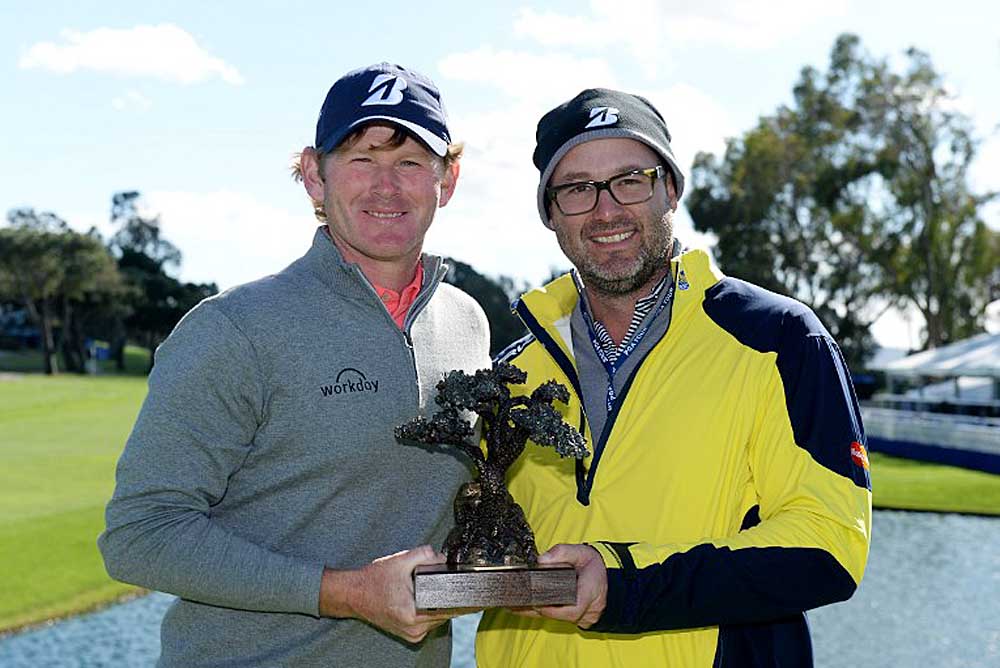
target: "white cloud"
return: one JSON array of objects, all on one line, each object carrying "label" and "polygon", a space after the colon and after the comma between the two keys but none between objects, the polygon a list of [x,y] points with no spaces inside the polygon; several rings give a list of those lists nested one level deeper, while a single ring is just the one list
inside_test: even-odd
[{"label": "white cloud", "polygon": [[661,6],[665,8],[663,30],[670,30],[670,39],[689,45],[708,45],[721,44],[739,48],[758,49],[774,47],[783,38],[795,35],[806,27],[832,18],[846,15],[850,4],[849,0],[777,0],[766,3],[749,3],[738,0],[717,0],[697,5],[673,2]]},{"label": "white cloud", "polygon": [[521,99],[536,99],[540,97],[558,100],[569,97],[585,87],[616,85],[616,78],[609,64],[601,58],[580,58],[558,53],[530,53],[523,51],[499,50],[486,45],[474,50],[451,54],[440,61],[438,66],[443,76],[456,80],[484,84],[494,86],[510,97]]},{"label": "white cloud", "polygon": [[127,29],[100,28],[87,32],[66,29],[60,32],[61,42],[40,42],[31,46],[20,58],[19,67],[23,69],[41,69],[63,74],[86,70],[136,77],[151,77],[184,84],[191,84],[217,78],[235,86],[245,82],[237,68],[214,56],[197,43],[191,34],[172,24],[142,25]]},{"label": "white cloud", "polygon": [[95,228],[106,242],[110,237],[114,231],[106,214],[98,214],[92,211],[69,211],[64,219],[71,228],[79,232],[84,233],[88,232],[91,228]]},{"label": "white cloud", "polygon": [[292,212],[261,201],[251,194],[232,191],[195,192],[185,191],[153,191],[145,196],[149,209],[160,214],[162,235],[179,248],[183,255],[181,275],[185,280],[199,282],[217,282],[222,290],[278,271],[298,257],[308,248],[315,226],[304,193],[301,211]]},{"label": "white cloud", "polygon": [[635,91],[649,99],[665,118],[672,137],[672,146],[679,163],[688,175],[696,152],[711,152],[717,155],[725,151],[725,138],[739,134],[739,129],[735,121],[721,104],[699,88],[686,83],[678,83],[667,88]]},{"label": "white cloud", "polygon": [[521,9],[514,25],[514,34],[534,40],[545,47],[580,47],[588,49],[619,48],[626,50],[647,75],[654,76],[664,64],[669,65],[671,48],[721,46],[729,48],[758,49],[772,47],[781,40],[818,21],[845,15],[850,0],[779,0],[767,3],[749,3],[738,0],[712,0],[695,4],[679,1],[633,0],[626,6],[601,0],[591,0],[589,13],[584,15],[567,15],[552,11],[537,11],[529,7]]},{"label": "white cloud", "polygon": [[925,322],[923,316],[911,306],[902,310],[894,308],[889,309],[877,320],[872,325],[870,331],[879,346],[890,348],[896,348],[904,350],[916,350],[920,345],[921,333],[924,328]]},{"label": "white cloud", "polygon": [[[978,194],[986,192],[1000,192],[1000,128],[980,144],[977,156],[970,169],[970,181],[974,192]],[[992,228],[1000,230],[1000,202],[994,202],[985,209],[987,221],[991,222]]]},{"label": "white cloud", "polygon": [[[622,11],[622,6],[616,3],[604,3],[592,0],[590,16],[571,16],[552,11],[539,12],[529,8],[522,8],[514,25],[514,34],[532,39],[546,47],[583,47],[589,50],[621,46],[625,48],[648,75],[654,76],[663,60],[668,60],[668,55],[660,45],[666,36],[659,31],[663,22],[662,9],[655,0],[632,0],[628,5],[628,11]],[[565,70],[546,67],[541,73],[550,78],[555,72],[562,76]]]},{"label": "white cloud", "polygon": [[986,314],[984,326],[985,330],[992,334],[1000,334],[1000,300],[998,300],[993,302],[986,307]]},{"label": "white cloud", "polygon": [[145,111],[151,108],[153,102],[137,91],[131,90],[122,95],[115,97],[112,101],[112,107],[117,110],[122,111],[131,109],[141,111]]},{"label": "white cloud", "polygon": [[[222,290],[279,271],[304,253],[309,247],[317,223],[312,215],[306,195],[302,192],[299,209],[292,211],[264,202],[250,193],[223,190],[203,192],[181,191],[155,191],[144,193],[137,203],[141,216],[159,216],[162,236],[176,246],[183,255],[178,277],[182,280],[192,282],[216,282]],[[108,212],[71,211],[66,219],[71,227],[82,233],[95,226],[107,242],[118,229],[110,223]]]},{"label": "white cloud", "polygon": [[[520,9],[514,25],[514,34],[530,38],[547,47],[586,46],[591,48],[608,46],[621,40],[620,30],[623,25],[618,18],[619,13],[602,7],[599,3],[592,3],[593,16],[568,16],[552,11],[536,11],[530,7]],[[655,3],[639,2],[637,7],[641,11],[651,10],[656,11]],[[641,22],[634,22],[638,26]]]}]

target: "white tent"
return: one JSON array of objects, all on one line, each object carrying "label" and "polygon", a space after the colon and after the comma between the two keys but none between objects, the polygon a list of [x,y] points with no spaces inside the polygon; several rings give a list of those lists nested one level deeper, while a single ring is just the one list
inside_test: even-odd
[{"label": "white tent", "polygon": [[891,376],[918,377],[945,377],[982,376],[1000,379],[1000,334],[984,333],[946,346],[917,353],[873,367]]},{"label": "white tent", "polygon": [[[1000,334],[984,333],[946,346],[917,353],[896,360],[871,365],[871,369],[884,371],[890,379],[890,388],[894,379],[907,378],[918,382],[922,379],[953,379],[953,383],[937,383],[906,394],[930,398],[929,394],[941,395],[948,385],[952,385],[951,397],[983,401],[1000,400]],[[963,391],[969,381],[961,382],[963,378],[992,379],[992,382],[982,380],[976,381],[974,391]]]},{"label": "white tent", "polygon": [[[980,469],[1000,474],[1000,351],[1000,334],[986,333],[946,346],[918,353],[870,367],[887,373],[891,389],[900,380],[907,380],[914,388],[901,395],[877,395],[862,408],[869,448],[900,456]],[[950,404],[952,410],[943,410],[941,404]]]}]

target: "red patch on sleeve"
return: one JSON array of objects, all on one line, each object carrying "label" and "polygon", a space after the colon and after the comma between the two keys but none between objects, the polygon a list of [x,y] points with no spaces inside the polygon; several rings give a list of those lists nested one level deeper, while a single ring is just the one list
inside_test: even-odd
[{"label": "red patch on sleeve", "polygon": [[856,465],[868,470],[870,466],[868,456],[865,447],[857,441],[851,443],[851,458]]}]

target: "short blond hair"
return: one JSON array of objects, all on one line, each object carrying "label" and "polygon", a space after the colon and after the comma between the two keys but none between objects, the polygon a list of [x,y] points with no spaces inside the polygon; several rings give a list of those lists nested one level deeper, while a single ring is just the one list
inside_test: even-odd
[{"label": "short blond hair", "polygon": [[[389,127],[393,129],[393,135],[373,150],[390,150],[402,146],[408,138],[417,141],[427,150],[437,157],[421,139],[400,126],[390,123],[374,122],[364,124],[351,132],[344,139],[331,153],[336,153],[344,149],[351,147],[358,142],[369,127],[376,126]],[[459,161],[464,151],[464,143],[458,142],[449,144],[445,156],[441,158],[443,166],[446,170],[454,164]],[[304,151],[293,154],[292,161],[290,168],[293,179],[297,182],[302,182],[304,178],[302,163]],[[312,200],[314,216],[321,222],[325,223],[327,219],[323,201]],[[321,176],[324,170],[325,160],[331,152],[323,153],[310,148],[305,150],[314,152],[319,163]]]}]

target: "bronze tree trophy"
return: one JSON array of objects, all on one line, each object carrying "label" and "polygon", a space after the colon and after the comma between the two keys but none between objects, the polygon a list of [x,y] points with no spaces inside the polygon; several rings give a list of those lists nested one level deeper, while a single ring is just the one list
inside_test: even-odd
[{"label": "bronze tree trophy", "polygon": [[[512,365],[500,362],[491,369],[478,370],[471,376],[461,371],[451,371],[437,385],[436,403],[442,408],[428,420],[420,416],[396,428],[395,435],[400,441],[430,445],[442,444],[455,446],[472,460],[479,471],[475,479],[460,486],[454,504],[456,524],[443,544],[447,565],[418,567],[414,576],[417,609],[480,607],[513,607],[575,603],[576,575],[570,564],[538,565],[534,536],[522,510],[505,487],[505,474],[524,449],[527,440],[554,448],[560,456],[581,459],[589,454],[581,433],[565,422],[552,405],[553,401],[569,402],[567,388],[552,380],[537,387],[529,396],[512,396],[508,385],[525,383],[527,373]],[[475,432],[466,416],[469,411],[479,415],[485,451],[474,440]]]}]

